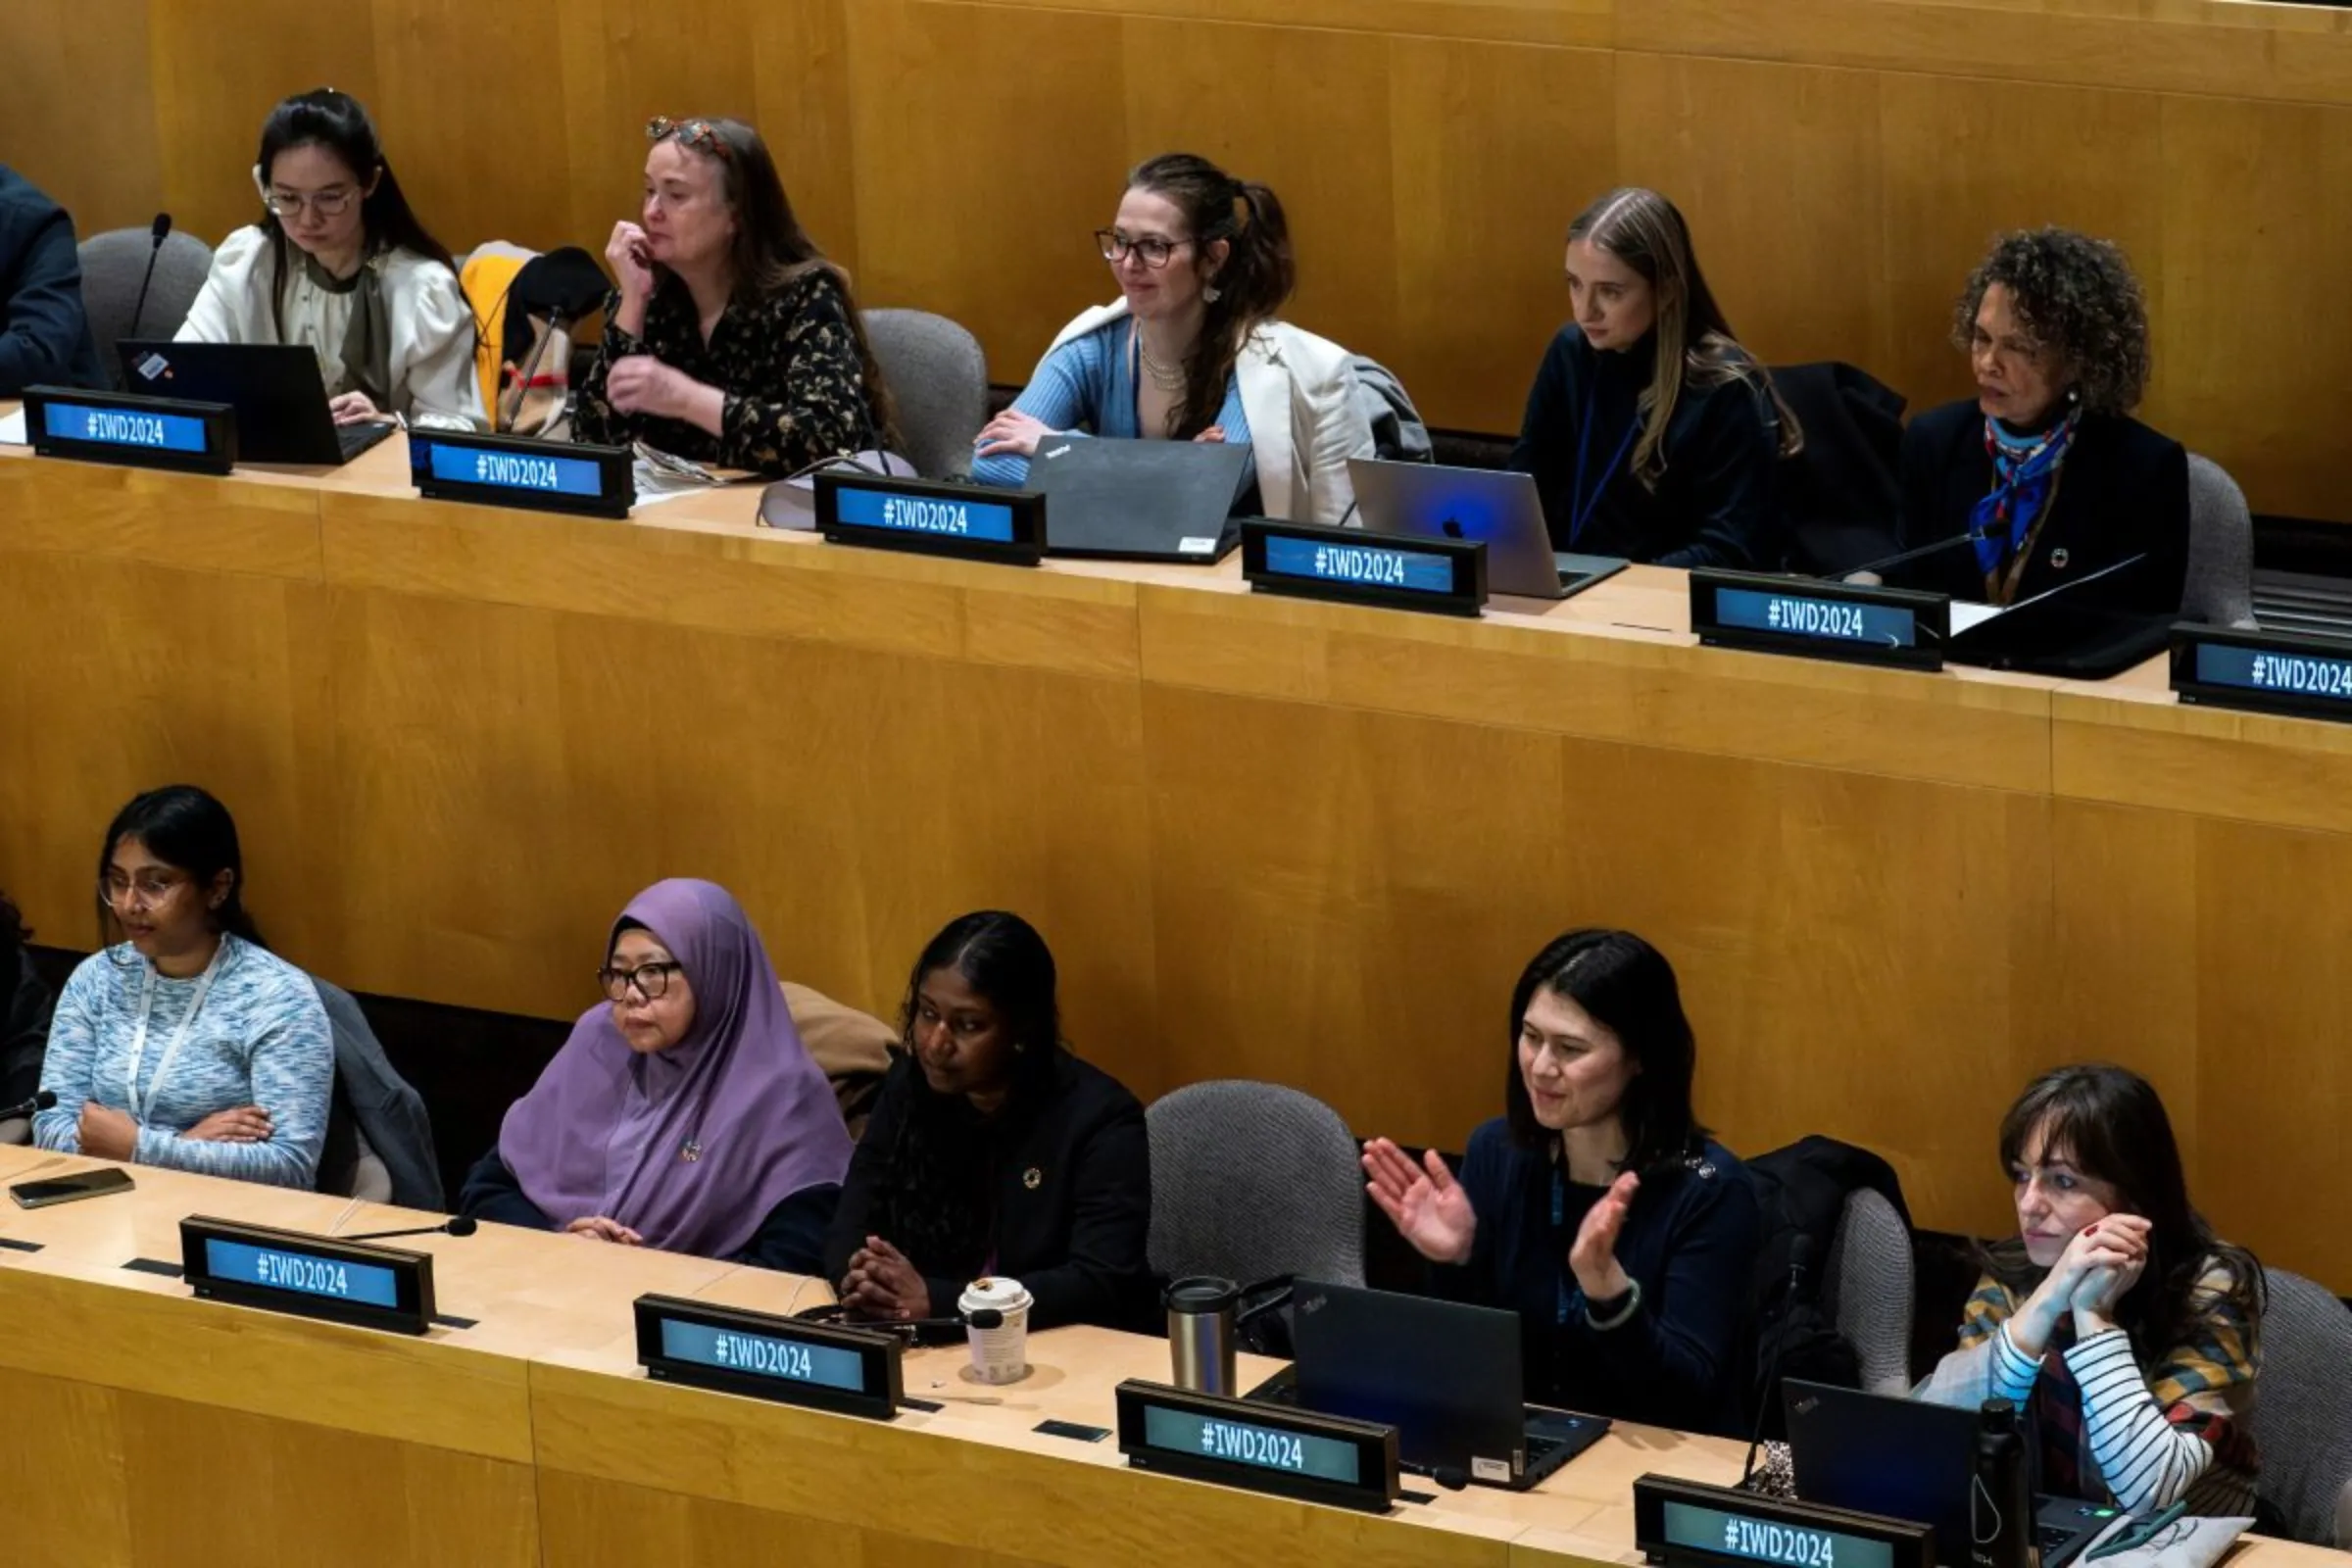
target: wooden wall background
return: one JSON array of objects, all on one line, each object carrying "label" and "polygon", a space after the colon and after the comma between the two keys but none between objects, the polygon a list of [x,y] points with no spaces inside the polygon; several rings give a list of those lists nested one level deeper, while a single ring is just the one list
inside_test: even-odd
[{"label": "wooden wall background", "polygon": [[1717,291],[1748,343],[1772,362],[1849,359],[1924,404],[1965,394],[1966,368],[1943,334],[1949,302],[1991,232],[2052,220],[2118,238],[2134,258],[2154,304],[2158,374],[2144,416],[2235,471],[2258,509],[2352,521],[2352,450],[2334,411],[2352,351],[2352,314],[2334,305],[2352,260],[2352,15],[2222,0],[508,0],[493,8],[463,0],[13,0],[0,10],[0,55],[18,66],[0,102],[0,155],[70,204],[84,231],[143,222],[160,207],[209,240],[254,216],[247,171],[265,111],[283,93],[329,82],[369,102],[415,203],[453,248],[494,237],[594,249],[635,206],[643,121],[654,112],[743,115],[763,126],[812,232],[858,272],[866,300],[955,315],[979,333],[998,380],[1019,380],[1059,322],[1111,290],[1088,245],[1134,159],[1182,144],[1273,183],[1290,205],[1303,267],[1295,318],[1394,366],[1434,423],[1514,429],[1527,380],[1566,305],[1557,246],[1568,217],[1592,195],[1623,181],[1663,187],[1690,213]]}]

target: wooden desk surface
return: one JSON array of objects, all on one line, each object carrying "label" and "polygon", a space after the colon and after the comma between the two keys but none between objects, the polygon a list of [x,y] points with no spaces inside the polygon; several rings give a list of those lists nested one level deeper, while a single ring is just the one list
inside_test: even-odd
[{"label": "wooden desk surface", "polygon": [[[211,1527],[261,1544],[251,1561],[322,1562],[319,1531],[336,1530],[331,1561],[571,1564],[708,1560],[723,1546],[795,1542],[795,1562],[916,1563],[950,1550],[989,1563],[1094,1568],[1164,1562],[1174,1543],[1215,1561],[1461,1565],[1635,1563],[1629,1486],[1650,1472],[1726,1485],[1740,1474],[1741,1445],[1624,1424],[1533,1492],[1443,1491],[1407,1477],[1419,1499],[1376,1518],[1129,1470],[1113,1446],[1038,1434],[1043,1419],[1109,1425],[1118,1381],[1168,1377],[1164,1341],[1078,1327],[1032,1336],[1030,1377],[1005,1387],[970,1383],[961,1347],[909,1351],[903,1376],[907,1395],[941,1403],[883,1424],[648,1381],[637,1364],[628,1302],[649,1290],[779,1313],[824,1300],[821,1282],[489,1225],[469,1238],[426,1238],[444,1305],[481,1322],[414,1339],[192,1299],[178,1282],[121,1269],[122,1254],[176,1257],[175,1223],[188,1212],[344,1234],[431,1217],[137,1166],[134,1193],[0,1217],[0,1239],[39,1244],[37,1253],[0,1248],[0,1394],[17,1419],[0,1425],[0,1457],[20,1446],[32,1464],[25,1496],[91,1442],[130,1443],[141,1465],[193,1467],[209,1496],[149,1467],[129,1483],[162,1488],[174,1528],[152,1532],[117,1560],[74,1533],[12,1537],[30,1561],[221,1561]],[[97,1162],[0,1148],[0,1184]],[[271,1487],[306,1452],[355,1464],[312,1493]],[[375,1538],[344,1540],[350,1524],[430,1504],[436,1524],[421,1537],[413,1519]],[[2249,1541],[2233,1561],[2285,1568],[2310,1549]],[[1244,1357],[1245,1383],[1269,1375],[1279,1363]],[[35,1524],[73,1526],[71,1502]],[[236,1450],[207,1458],[199,1446],[226,1442]],[[64,1493],[87,1497],[87,1475]]]},{"label": "wooden desk surface", "polygon": [[612,911],[662,875],[711,875],[743,897],[782,972],[888,1015],[910,956],[946,918],[970,907],[1017,906],[1055,944],[1070,1040],[1145,1097],[1208,1076],[1281,1080],[1326,1099],[1358,1130],[1455,1148],[1494,1110],[1509,1045],[1494,1016],[1526,956],[1572,923],[1639,929],[1674,959],[1701,1045],[1699,1108],[1733,1148],[1753,1153],[1819,1131],[1885,1152],[1923,1225],[1991,1235],[2013,1222],[1988,1152],[1999,1115],[2026,1077],[2054,1061],[2103,1055],[2149,1073],[2171,1106],[2201,1201],[2225,1232],[2278,1264],[2352,1289],[2352,1227],[2294,1224],[2300,1195],[2352,1186],[2352,1146],[2338,1126],[2352,984],[2331,960],[2352,922],[2348,734],[2328,724],[2181,709],[2154,663],[2099,687],[1965,669],[1933,676],[1700,648],[1690,638],[1682,574],[1636,567],[1562,605],[1501,604],[1474,622],[1253,595],[1230,560],[1210,569],[1050,562],[1033,571],[845,547],[755,525],[756,489],[690,495],[614,522],[420,501],[397,436],[338,472],[194,478],[0,455],[0,732],[45,737],[0,783],[0,876],[49,940],[89,930],[88,849],[110,803],[171,776],[205,781],[240,814],[253,903],[282,952],[348,988],[558,1018],[577,1013]]}]

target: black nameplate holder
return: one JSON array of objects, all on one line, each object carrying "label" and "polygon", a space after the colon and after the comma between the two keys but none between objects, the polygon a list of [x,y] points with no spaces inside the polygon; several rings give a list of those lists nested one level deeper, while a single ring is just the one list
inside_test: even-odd
[{"label": "black nameplate holder", "polygon": [[2185,623],[2173,627],[2170,645],[2171,687],[2185,703],[2344,722],[2352,720],[2352,639],[2268,630],[2242,630]]},{"label": "black nameplate holder", "polygon": [[27,439],[37,456],[219,475],[228,474],[236,460],[235,413],[229,405],[36,385],[24,391],[23,408]]},{"label": "black nameplate holder", "polygon": [[1394,1427],[1196,1393],[1131,1378],[1115,1388],[1119,1447],[1131,1467],[1371,1513],[1387,1513],[1400,1496],[1396,1435]]},{"label": "black nameplate holder", "polygon": [[1634,1482],[1636,1543],[1648,1562],[1674,1568],[1936,1568],[1934,1529],[1927,1525],[1650,1474]]},{"label": "black nameplate holder", "polygon": [[197,1297],[279,1312],[414,1335],[423,1335],[436,1320],[430,1254],[204,1216],[189,1216],[180,1222],[182,1275]]},{"label": "black nameplate holder", "polygon": [[407,436],[413,481],[421,495],[430,498],[618,519],[627,516],[636,500],[633,456],[626,448],[432,429],[412,429]]},{"label": "black nameplate holder", "polygon": [[634,1301],[639,1361],[652,1379],[880,1420],[893,1420],[904,1399],[901,1363],[904,1341],[889,1333],[745,1310],[651,1293]]},{"label": "black nameplate holder", "polygon": [[1047,497],[1036,492],[871,475],[839,466],[813,474],[816,529],[828,543],[947,556],[996,564],[1035,566],[1045,554],[1048,528]]},{"label": "black nameplate holder", "polygon": [[1483,541],[1394,537],[1352,529],[1246,517],[1241,523],[1243,573],[1255,592],[1471,617],[1479,616],[1488,598],[1486,547]]},{"label": "black nameplate holder", "polygon": [[1690,628],[1704,645],[1930,671],[1942,669],[1949,623],[1949,599],[1943,595],[1896,588],[1831,582],[1799,577],[1700,568],[1689,573]]}]

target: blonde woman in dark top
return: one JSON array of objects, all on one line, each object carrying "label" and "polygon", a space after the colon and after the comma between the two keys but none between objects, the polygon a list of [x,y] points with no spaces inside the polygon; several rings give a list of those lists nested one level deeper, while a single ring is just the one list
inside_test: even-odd
[{"label": "blonde woman in dark top", "polygon": [[608,303],[606,330],[592,368],[579,390],[571,430],[576,441],[610,444],[637,441],[694,461],[783,476],[826,457],[891,445],[892,411],[846,275],[825,258],[801,226],[765,145],[751,126],[728,119],[659,120],[650,122],[642,222],[617,222],[605,254],[620,285]]}]

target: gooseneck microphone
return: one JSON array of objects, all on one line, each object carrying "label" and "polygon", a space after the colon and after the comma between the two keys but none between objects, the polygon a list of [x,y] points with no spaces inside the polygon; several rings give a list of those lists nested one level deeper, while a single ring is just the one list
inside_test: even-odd
[{"label": "gooseneck microphone", "polygon": [[1763,1433],[1788,1338],[1788,1315],[1793,1310],[1804,1276],[1811,1265],[1816,1249],[1816,1238],[1808,1233],[1796,1236],[1791,1242],[1788,1272],[1784,1293],[1784,1311],[1779,1335],[1774,1342],[1759,1393],[1758,1408],[1739,1488],[1745,1490],[1752,1479]]},{"label": "gooseneck microphone", "polygon": [[1815,580],[1836,582],[1862,572],[1881,572],[1886,568],[1905,564],[1913,561],[1936,555],[1965,543],[1973,543],[1980,535],[1974,527],[1958,534],[1855,566],[1821,574]]},{"label": "gooseneck microphone", "polygon": [[36,1092],[31,1098],[18,1105],[0,1108],[0,1121],[28,1117],[54,1107],[58,1099],[54,1092],[43,1089]]},{"label": "gooseneck microphone", "polygon": [[172,220],[169,212],[156,214],[151,225],[152,241],[150,255],[128,326],[122,335],[125,339],[136,339],[144,305],[160,254],[160,249],[172,229]]},{"label": "gooseneck microphone", "polygon": [[470,1216],[457,1216],[437,1225],[382,1231],[338,1238],[345,1241],[364,1242],[437,1234],[447,1234],[453,1237],[461,1238],[472,1235],[478,1227],[478,1222]]}]

